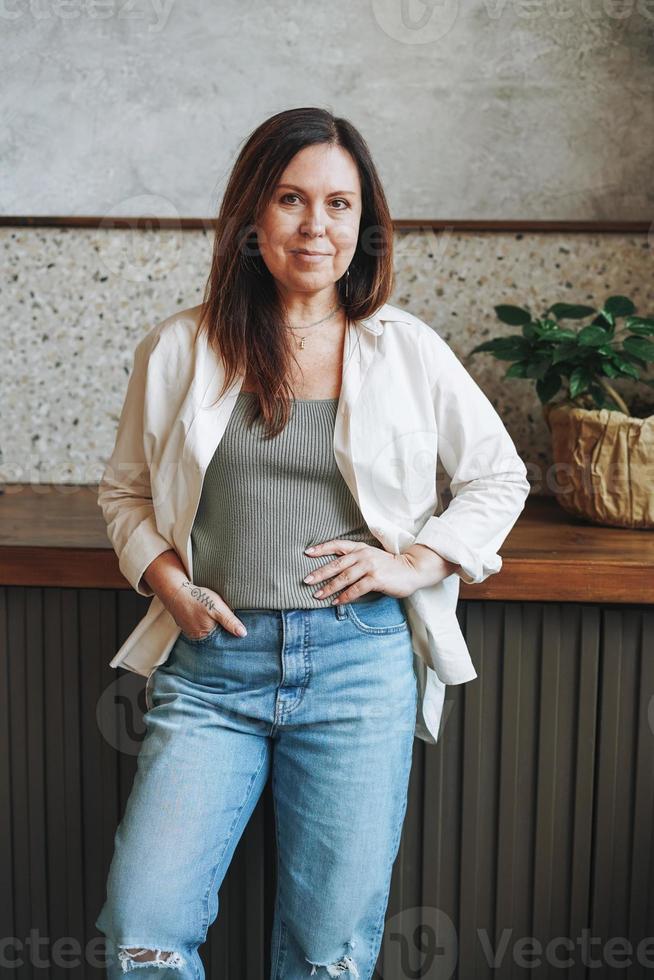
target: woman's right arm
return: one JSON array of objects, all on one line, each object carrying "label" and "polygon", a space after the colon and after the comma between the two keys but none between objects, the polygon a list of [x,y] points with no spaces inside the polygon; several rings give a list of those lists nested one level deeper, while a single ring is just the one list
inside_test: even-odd
[{"label": "woman's right arm", "polygon": [[148,597],[156,595],[184,632],[191,637],[199,631],[206,632],[212,621],[217,620],[237,635],[242,624],[218,594],[209,589],[200,588],[191,583],[178,553],[169,540],[160,533],[157,526],[150,479],[150,467],[154,445],[152,432],[145,438],[146,393],[151,356],[159,341],[160,331],[155,327],[140,342],[135,349],[132,368],[120,417],[113,451],[99,484],[98,500],[107,528],[107,534],[118,557],[121,572],[139,594]]},{"label": "woman's right arm", "polygon": [[97,500],[107,527],[107,533],[118,559],[121,572],[139,594],[152,597],[154,592],[143,579],[144,572],[159,555],[172,549],[172,543],[158,532],[152,498],[149,461],[144,438],[144,418],[149,359],[159,340],[159,331],[155,328],[148,333],[135,348],[132,367],[118,425],[114,448],[99,483]]},{"label": "woman's right arm", "polygon": [[162,553],[150,563],[143,575],[141,581],[142,586],[152,594],[157,595],[164,605],[171,611],[173,600],[184,584],[189,582],[186,572],[175,549],[171,549]]}]

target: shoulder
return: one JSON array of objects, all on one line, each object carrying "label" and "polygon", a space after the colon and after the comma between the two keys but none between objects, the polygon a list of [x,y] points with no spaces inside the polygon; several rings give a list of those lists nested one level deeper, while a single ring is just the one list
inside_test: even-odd
[{"label": "shoulder", "polygon": [[456,356],[448,344],[434,327],[413,313],[392,304],[386,302],[375,315],[382,323],[388,341],[392,342],[399,348],[405,348],[410,352],[420,356],[435,367],[441,366],[444,358]]},{"label": "shoulder", "polygon": [[136,354],[148,358],[156,349],[158,357],[167,357],[177,351],[184,355],[188,355],[192,347],[198,328],[200,316],[203,308],[201,304],[200,305],[180,311],[174,313],[154,324],[139,341],[136,347]]}]

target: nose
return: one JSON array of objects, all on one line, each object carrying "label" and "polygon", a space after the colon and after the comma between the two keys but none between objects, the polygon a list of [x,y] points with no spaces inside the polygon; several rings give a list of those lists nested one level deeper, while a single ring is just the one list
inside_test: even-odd
[{"label": "nose", "polygon": [[302,234],[311,237],[324,235],[325,229],[325,224],[324,217],[319,209],[312,209],[305,217],[301,224],[300,230]]}]

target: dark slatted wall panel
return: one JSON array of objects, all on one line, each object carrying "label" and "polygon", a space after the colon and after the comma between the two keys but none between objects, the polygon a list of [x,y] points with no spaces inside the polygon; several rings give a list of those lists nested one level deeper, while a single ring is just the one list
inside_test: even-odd
[{"label": "dark slatted wall panel", "polygon": [[[378,972],[386,980],[414,977],[519,978],[651,977],[638,943],[654,933],[654,610],[642,607],[466,601],[459,604],[459,616],[480,676],[476,682],[448,688],[440,739],[435,747],[416,740],[407,817],[393,880]],[[14,588],[0,588],[0,925],[4,956],[0,972],[22,980],[101,977],[102,938],[93,925],[102,903],[115,832],[129,793],[143,733],[143,678],[107,666],[119,645],[146,610],[149,601],[129,591]],[[220,913],[201,952],[210,980],[268,980],[275,870],[273,806],[268,786],[241,840],[221,892]],[[595,940],[584,957],[580,941],[586,933]],[[546,946],[554,937],[562,937],[548,957]],[[611,968],[610,943],[620,950]]]}]

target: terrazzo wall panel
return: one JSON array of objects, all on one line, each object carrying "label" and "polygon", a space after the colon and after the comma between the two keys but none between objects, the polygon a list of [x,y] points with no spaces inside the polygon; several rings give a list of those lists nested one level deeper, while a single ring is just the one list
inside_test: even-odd
[{"label": "terrazzo wall panel", "polygon": [[[96,484],[112,447],[135,345],[157,321],[200,302],[211,257],[211,231],[152,231],[9,227],[0,229],[2,253],[2,317],[0,483]],[[546,468],[551,464],[549,437],[532,381],[502,378],[508,365],[485,354],[465,357],[480,340],[513,331],[496,320],[493,307],[500,303],[527,304],[533,312],[542,312],[554,301],[600,304],[610,294],[631,296],[640,314],[654,313],[653,237],[641,234],[474,233],[396,231],[395,254],[396,281],[391,301],[427,321],[451,346],[497,408],[527,465],[534,493],[550,493]]]}]

